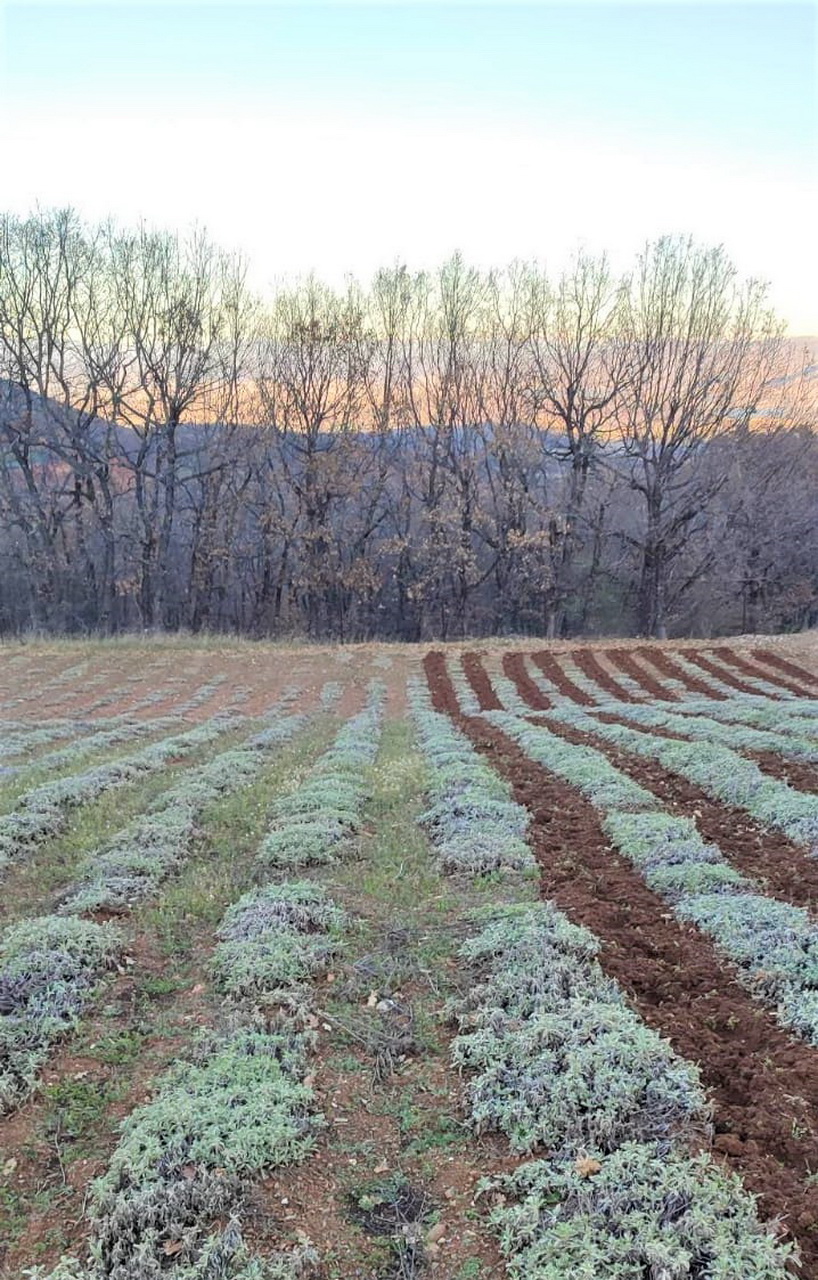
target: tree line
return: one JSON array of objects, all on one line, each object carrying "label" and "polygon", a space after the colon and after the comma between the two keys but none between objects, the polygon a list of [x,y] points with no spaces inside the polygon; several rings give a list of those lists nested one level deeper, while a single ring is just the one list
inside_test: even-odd
[{"label": "tree line", "polygon": [[115,632],[138,628],[209,630],[347,640],[452,638],[485,634],[706,634],[799,628],[818,621],[818,452],[814,392],[818,370],[784,336],[761,283],[740,278],[724,250],[669,237],[648,245],[627,272],[614,272],[606,258],[582,253],[558,276],[534,262],[483,272],[456,255],[436,271],[413,272],[400,264],[337,290],[311,277],[261,299],[248,285],[246,264],[197,232],[187,237],[84,223],[71,209],[0,218],[0,632]]}]

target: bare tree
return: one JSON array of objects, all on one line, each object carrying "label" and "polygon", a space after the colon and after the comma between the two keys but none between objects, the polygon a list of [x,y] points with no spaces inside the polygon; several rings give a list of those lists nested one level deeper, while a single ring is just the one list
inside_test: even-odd
[{"label": "bare tree", "polygon": [[818,613],[815,396],[818,365],[780,367],[781,339],[759,284],[740,282],[723,252],[669,239],[648,247],[632,276],[617,280],[605,260],[581,255],[559,280],[526,263],[484,273],[455,255],[437,271],[414,275],[400,265],[336,291],[311,278],[261,304],[246,288],[244,265],[197,234],[189,238],[85,224],[68,210],[0,219],[0,629],[111,630],[138,625],[361,639],[381,635],[405,639],[516,631],[711,631],[807,625]]},{"label": "bare tree", "polygon": [[[775,371],[782,331],[765,305],[766,290],[758,281],[738,282],[736,272],[722,248],[702,249],[690,241],[665,237],[646,249],[629,284],[625,308],[625,339],[628,356],[628,376],[618,400],[618,421],[629,466],[630,485],[643,501],[644,525],[637,544],[640,559],[639,628],[642,634],[664,638],[667,632],[668,592],[671,570],[725,479],[701,465],[704,446],[755,413]],[[706,557],[673,591],[677,599],[706,567]]]}]

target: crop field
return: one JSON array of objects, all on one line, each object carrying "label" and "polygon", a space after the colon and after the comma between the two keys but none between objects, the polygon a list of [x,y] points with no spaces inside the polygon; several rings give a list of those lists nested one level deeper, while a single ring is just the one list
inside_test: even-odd
[{"label": "crop field", "polygon": [[765,1280],[818,1277],[818,642],[807,635],[722,642],[295,647],[224,641],[34,642],[0,647],[0,1277],[4,1280],[490,1280]]}]

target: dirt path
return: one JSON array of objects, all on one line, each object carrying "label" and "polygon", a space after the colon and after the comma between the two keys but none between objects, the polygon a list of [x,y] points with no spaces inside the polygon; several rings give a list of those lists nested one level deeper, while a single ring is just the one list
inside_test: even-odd
[{"label": "dirt path", "polygon": [[540,650],[531,655],[532,661],[555,686],[560,694],[583,706],[594,706],[594,700],[588,693],[573,682],[566,674],[554,654],[546,650]]},{"label": "dirt path", "polygon": [[637,653],[648,660],[653,662],[653,650],[647,649],[641,649],[633,651],[618,647],[614,647],[606,651],[606,656],[610,662],[638,683],[650,697],[663,701],[672,702],[678,701],[677,696],[658,681],[652,673],[635,660],[633,653]]},{"label": "dirt path", "polygon": [[690,692],[715,701],[727,701],[727,695],[715,689],[705,681],[700,679],[677,662],[664,650],[647,646],[642,646],[635,651],[640,658],[654,666],[656,670],[667,677],[682,683]]},{"label": "dirt path", "polygon": [[637,703],[643,700],[636,697],[614,678],[599,661],[595,653],[587,649],[575,649],[570,652],[570,657],[583,673],[597,683],[602,690],[610,695],[615,699],[630,704]]},{"label": "dirt path", "polygon": [[737,981],[734,968],[722,959],[704,935],[673,920],[664,902],[649,890],[634,869],[610,847],[593,807],[575,790],[529,760],[511,740],[479,717],[465,718],[456,714],[456,699],[441,654],[429,654],[426,667],[436,709],[449,713],[498,771],[511,782],[515,798],[532,812],[531,842],[540,862],[542,894],[603,940],[602,967],[622,984],[646,1023],[670,1039],[678,1053],[698,1064],[715,1106],[715,1147],[758,1196],[764,1216],[780,1216],[801,1244],[805,1276],[818,1276],[818,1188],[806,1182],[818,1167],[818,1053],[784,1032],[771,1014],[753,1002]]},{"label": "dirt path", "polygon": [[812,692],[803,682],[799,684],[792,680],[784,678],[779,674],[770,673],[755,663],[749,661],[735,650],[727,646],[716,646],[710,652],[722,662],[732,667],[738,671],[757,680],[761,680],[774,685],[801,698],[809,698],[813,696]]},{"label": "dirt path", "polygon": [[552,703],[531,677],[526,667],[524,655],[518,652],[505,652],[502,658],[502,668],[504,673],[515,685],[519,694],[528,705],[537,710],[547,710],[551,708]]}]

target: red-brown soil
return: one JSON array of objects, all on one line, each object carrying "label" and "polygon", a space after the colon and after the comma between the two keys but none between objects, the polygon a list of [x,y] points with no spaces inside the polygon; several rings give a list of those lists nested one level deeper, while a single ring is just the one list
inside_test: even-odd
[{"label": "red-brown soil", "polygon": [[715,1149],[759,1197],[763,1214],[780,1217],[801,1245],[804,1276],[818,1276],[818,1189],[806,1182],[818,1166],[818,1053],[788,1034],[739,986],[733,966],[722,960],[711,943],[697,931],[673,920],[664,902],[650,891],[627,861],[611,850],[594,809],[577,791],[529,760],[509,738],[479,717],[458,716],[455,697],[442,653],[429,653],[425,665],[436,709],[450,714],[497,770],[511,782],[516,800],[529,808],[533,819],[529,838],[540,862],[542,894],[602,939],[601,964],[621,983],[646,1023],[670,1039],[679,1054],[698,1064],[714,1105]]},{"label": "red-brown soil", "polygon": [[570,652],[570,657],[583,673],[596,682],[602,690],[618,700],[630,704],[642,701],[633,695],[611,675],[599,661],[595,653],[589,649],[575,649]]},{"label": "red-brown soil", "polygon": [[315,1151],[302,1163],[282,1167],[251,1188],[245,1237],[252,1250],[265,1254],[281,1247],[284,1239],[295,1232],[310,1239],[327,1265],[318,1274],[373,1277],[371,1244],[351,1220],[347,1198],[349,1192],[398,1173],[432,1197],[445,1231],[439,1247],[429,1256],[423,1273],[445,1280],[456,1280],[469,1259],[480,1258],[482,1275],[500,1278],[505,1273],[497,1243],[481,1221],[475,1221],[475,1198],[480,1178],[509,1172],[516,1164],[503,1140],[493,1134],[421,1153],[412,1150],[412,1133],[403,1130],[400,1104],[411,1105],[415,1131],[435,1133],[442,1112],[459,1120],[462,1110],[462,1084],[449,1065],[450,1032],[439,1032],[435,1052],[406,1062],[397,1073],[377,1084],[372,1077],[372,1060],[362,1048],[350,1047],[339,1061],[339,1049],[343,1043],[334,1026],[322,1021],[319,1012],[318,1047],[311,1065],[318,1108],[327,1120],[326,1127],[318,1133]]},{"label": "red-brown soil", "polygon": [[494,690],[489,677],[478,654],[474,652],[468,652],[462,655],[462,666],[468,681],[477,698],[482,710],[502,710],[503,707]]},{"label": "red-brown soil", "polygon": [[[610,662],[638,683],[651,697],[664,701],[674,702],[678,700],[674,694],[658,681],[652,673],[635,660],[632,651],[619,646],[606,650],[606,656]],[[652,656],[653,650],[634,650],[642,656]]]},{"label": "red-brown soil", "polygon": [[[755,762],[762,772],[799,790],[809,792],[818,791],[818,766],[809,762],[786,759],[771,751],[742,750],[737,752],[742,756]],[[620,724],[641,733],[679,741],[691,742],[696,740],[684,734],[664,727],[656,728],[634,723],[623,717],[610,712],[598,712],[598,718],[605,723]]]},{"label": "red-brown soil", "polygon": [[[670,811],[693,819],[705,840],[718,845],[727,860],[743,873],[765,882],[764,888],[773,896],[811,909],[818,907],[818,861],[808,855],[802,847],[782,834],[772,831],[739,808],[713,799],[699,787],[667,769],[658,762],[621,749],[597,736],[551,720],[547,721],[532,717],[532,722],[546,724],[549,731],[573,743],[594,748],[618,768],[652,792]],[[609,723],[626,723],[607,713],[603,718]]]},{"label": "red-brown soil", "polygon": [[705,653],[693,648],[687,648],[684,653],[688,661],[696,665],[725,684],[742,693],[758,694],[757,688],[743,680],[724,667],[712,661]]},{"label": "red-brown soil", "polygon": [[548,710],[552,706],[551,702],[531,677],[525,665],[525,659],[523,654],[518,652],[504,652],[502,659],[503,673],[513,682],[524,701],[533,708],[539,710]]},{"label": "red-brown soil", "polygon": [[531,655],[532,660],[555,686],[560,693],[581,705],[588,706],[594,705],[594,699],[570,679],[563,670],[556,655],[546,650],[540,650]]},{"label": "red-brown soil", "polygon": [[751,651],[754,657],[767,665],[775,668],[811,686],[818,688],[818,677],[803,667],[784,658],[768,649],[762,648],[756,648]]},{"label": "red-brown soil", "polygon": [[[811,793],[818,792],[818,766],[807,761],[790,760],[770,751],[742,750],[741,755],[754,761],[764,773],[799,790]],[[524,679],[515,674],[518,664],[511,659],[517,659],[522,666],[522,654],[505,654],[503,660],[503,669],[515,682],[519,694],[533,711],[548,711],[551,705],[542,706],[542,696],[538,688],[523,670]],[[597,711],[598,718],[605,723],[621,724],[635,731],[679,741],[694,741],[690,736],[667,728],[655,728],[635,723],[613,712]],[[497,709],[486,705],[481,702],[481,709]]]},{"label": "red-brown soil", "polygon": [[727,646],[718,646],[709,651],[723,663],[748,676],[765,681],[774,685],[799,697],[811,697],[813,692],[803,683],[796,683],[792,680],[784,679],[780,674],[767,672],[760,666],[748,660],[735,650]]},{"label": "red-brown soil", "polygon": [[665,651],[657,647],[643,646],[635,650],[639,657],[654,666],[656,670],[668,677],[680,682],[691,692],[703,697],[718,701],[726,701],[728,695],[715,689],[705,681],[701,680],[678,663]]}]

